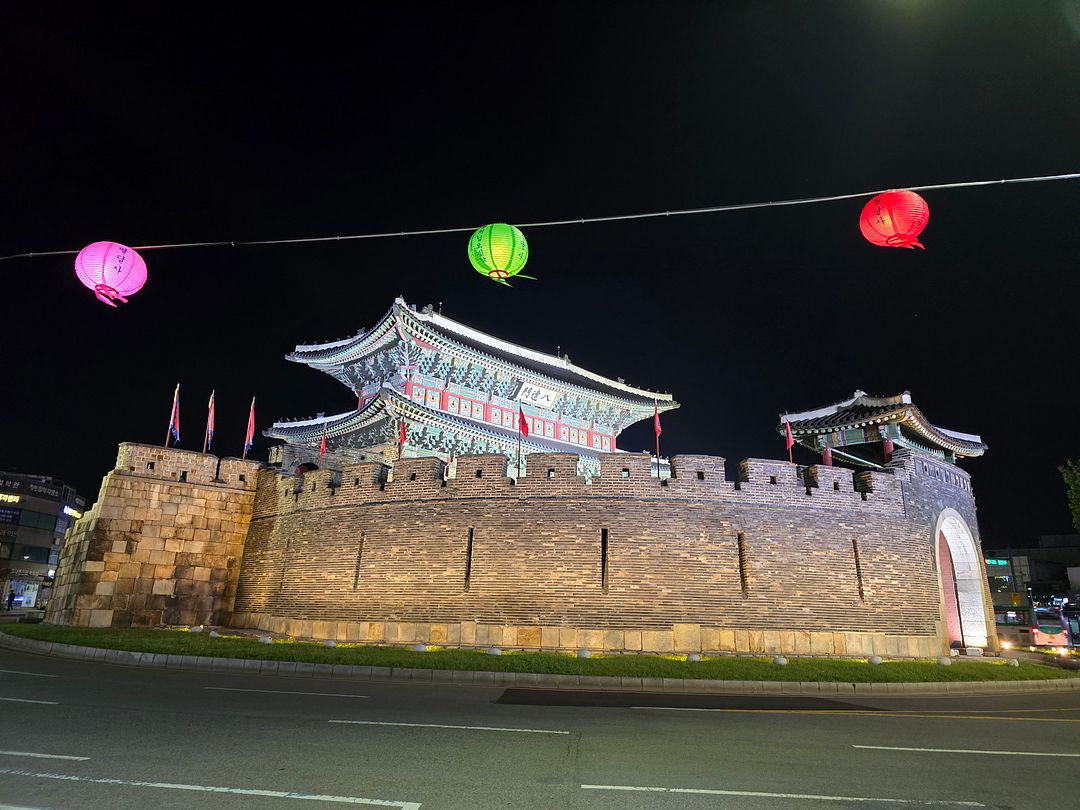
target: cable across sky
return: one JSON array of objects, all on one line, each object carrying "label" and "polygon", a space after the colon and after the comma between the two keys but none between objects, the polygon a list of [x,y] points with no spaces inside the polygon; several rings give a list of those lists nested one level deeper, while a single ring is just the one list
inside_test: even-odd
[{"label": "cable across sky", "polygon": [[[522,229],[555,226],[596,223],[727,212],[731,211],[825,203],[873,196],[889,190],[876,190],[825,196],[745,203],[629,214],[573,218],[513,224]],[[278,239],[218,241],[205,241],[133,246],[137,250],[158,250],[203,247],[232,247],[345,241],[471,232],[482,226],[472,226],[379,232],[359,234]],[[902,187],[911,191],[925,191],[1080,179],[1080,172],[1053,175],[943,183]],[[24,252],[0,257],[0,261],[13,259],[78,254],[80,249]]]}]

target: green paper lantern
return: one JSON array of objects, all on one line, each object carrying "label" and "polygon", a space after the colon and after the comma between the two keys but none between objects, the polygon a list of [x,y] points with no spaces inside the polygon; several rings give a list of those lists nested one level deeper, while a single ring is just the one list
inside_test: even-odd
[{"label": "green paper lantern", "polygon": [[507,279],[517,276],[521,278],[532,278],[531,276],[519,275],[528,260],[528,245],[524,236],[518,228],[504,223],[494,223],[477,229],[470,238],[468,248],[469,261],[477,271],[494,281],[509,286]]}]

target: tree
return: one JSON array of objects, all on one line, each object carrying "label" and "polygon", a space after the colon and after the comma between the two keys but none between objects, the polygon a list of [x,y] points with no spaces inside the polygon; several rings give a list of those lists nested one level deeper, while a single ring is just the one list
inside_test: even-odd
[{"label": "tree", "polygon": [[1068,460],[1059,469],[1065,481],[1067,494],[1067,500],[1071,511],[1073,526],[1080,533],[1080,461],[1074,460]]}]

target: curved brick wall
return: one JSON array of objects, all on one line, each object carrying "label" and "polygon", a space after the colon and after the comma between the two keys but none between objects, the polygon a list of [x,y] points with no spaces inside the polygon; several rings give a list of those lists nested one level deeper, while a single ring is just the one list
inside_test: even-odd
[{"label": "curved brick wall", "polygon": [[[401,459],[391,473],[382,464],[362,464],[290,479],[271,469],[261,470],[239,572],[232,624],[304,636],[356,641],[417,642],[533,648],[820,653],[829,654],[937,655],[948,646],[935,559],[934,522],[945,507],[957,510],[979,540],[969,477],[960,469],[898,452],[889,472],[873,473],[761,460],[742,461],[738,481],[726,481],[721,457],[683,456],[672,459],[673,479],[663,483],[649,476],[649,457],[621,454],[601,456],[602,475],[589,484],[574,475],[576,455],[529,455],[527,475],[513,484],[502,455],[461,457],[448,480],[439,459]],[[606,577],[601,557],[607,536]]]}]

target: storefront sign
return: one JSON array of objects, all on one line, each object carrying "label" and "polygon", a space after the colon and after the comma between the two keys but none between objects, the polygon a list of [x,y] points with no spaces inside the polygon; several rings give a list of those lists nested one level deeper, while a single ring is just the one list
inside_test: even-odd
[{"label": "storefront sign", "polygon": [[69,506],[65,505],[63,508],[63,513],[66,515],[71,516],[77,519],[82,517],[82,513],[76,510]]},{"label": "storefront sign", "polygon": [[8,475],[0,479],[0,489],[17,491],[22,494],[30,494],[55,499],[60,499],[61,495],[60,487],[44,484],[37,480],[22,476]]},{"label": "storefront sign", "polygon": [[20,515],[22,510],[18,508],[6,507],[0,507],[0,524],[16,525],[19,523]]},{"label": "storefront sign", "polygon": [[4,493],[0,493],[0,503],[18,503],[21,496],[12,494]]}]

